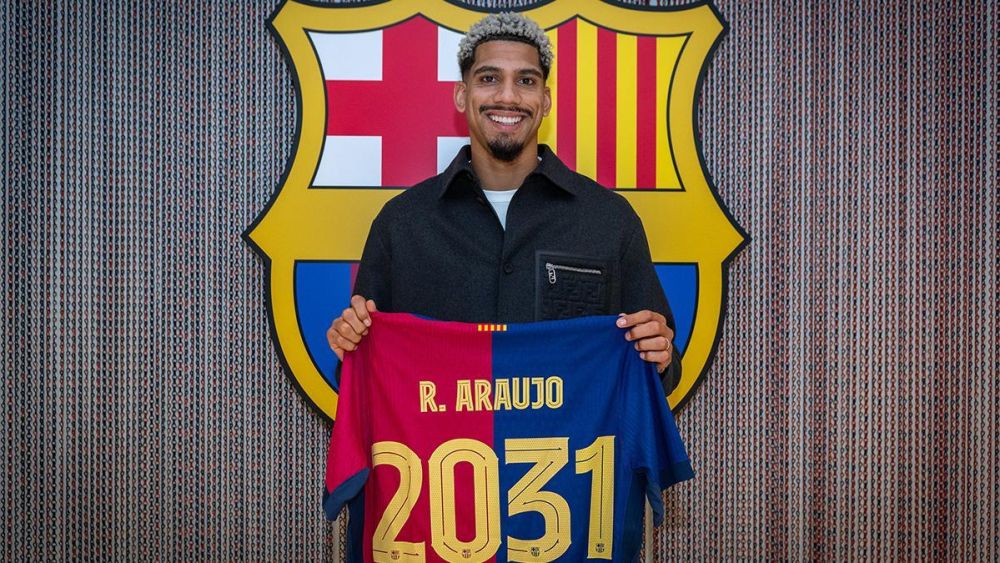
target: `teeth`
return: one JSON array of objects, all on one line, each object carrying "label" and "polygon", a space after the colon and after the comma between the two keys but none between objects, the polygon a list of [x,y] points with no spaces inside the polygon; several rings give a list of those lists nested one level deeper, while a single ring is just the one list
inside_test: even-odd
[{"label": "teeth", "polygon": [[502,116],[490,115],[490,119],[498,123],[506,125],[512,125],[517,123],[521,121],[524,117],[506,117]]}]

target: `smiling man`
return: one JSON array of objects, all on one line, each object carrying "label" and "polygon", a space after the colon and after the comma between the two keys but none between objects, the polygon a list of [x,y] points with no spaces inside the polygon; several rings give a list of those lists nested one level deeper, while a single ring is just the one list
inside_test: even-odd
[{"label": "smiling man", "polygon": [[409,189],[388,202],[373,222],[359,267],[351,303],[332,324],[327,334],[330,346],[341,359],[361,341],[372,321],[370,312],[377,310],[415,313],[443,320],[485,323],[511,323],[605,314],[621,314],[618,323],[643,359],[657,365],[668,394],[680,378],[680,360],[673,352],[674,325],[670,309],[652,264],[642,223],[624,198],[566,167],[547,146],[538,144],[537,132],[552,103],[546,80],[554,58],[547,37],[537,24],[519,13],[490,14],[472,26],[460,44],[458,56],[463,79],[454,88],[455,108],[467,117],[471,144],[463,148],[444,172]]}]

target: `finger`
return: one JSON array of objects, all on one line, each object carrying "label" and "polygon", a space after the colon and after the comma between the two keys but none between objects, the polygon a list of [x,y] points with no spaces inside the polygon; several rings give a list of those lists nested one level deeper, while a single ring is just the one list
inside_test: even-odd
[{"label": "finger", "polygon": [[326,335],[329,347],[335,352],[337,347],[335,343],[338,334],[333,323],[327,331]]},{"label": "finger", "polygon": [[635,326],[626,333],[626,339],[630,341],[643,339],[651,337],[660,336],[666,337],[666,325],[658,321],[652,321]]},{"label": "finger", "polygon": [[335,354],[341,362],[343,361],[344,357],[344,349],[338,346],[331,346]]},{"label": "finger", "polygon": [[357,344],[342,336],[338,336],[336,340],[337,345],[345,352],[353,351],[357,348]]},{"label": "finger", "polygon": [[669,364],[671,359],[671,355],[669,351],[661,351],[657,352],[641,352],[639,357],[648,362],[657,364],[659,366]]},{"label": "finger", "polygon": [[371,326],[371,321],[365,298],[359,295],[354,295],[351,299],[351,306],[358,318],[365,326]]},{"label": "finger", "polygon": [[644,338],[637,341],[635,345],[636,350],[641,351],[654,352],[667,351],[668,341],[664,336],[656,336],[654,337]]},{"label": "finger", "polygon": [[650,322],[656,320],[661,320],[665,325],[665,318],[661,314],[648,310],[644,310],[630,314],[622,314],[617,320],[617,326],[623,328],[627,328],[635,326],[639,324]]},{"label": "finger", "polygon": [[624,328],[628,328],[652,320],[652,311],[644,310],[630,314],[621,314],[616,322],[617,326]]},{"label": "finger", "polygon": [[374,301],[369,299],[365,302],[366,308],[369,313],[378,311],[377,310],[376,305]]},{"label": "finger", "polygon": [[362,335],[356,332],[350,324],[342,320],[338,320],[336,328],[340,337],[355,344],[360,342]]},{"label": "finger", "polygon": [[362,334],[366,333],[367,329],[366,325],[358,318],[356,311],[352,308],[348,308],[343,311],[342,316],[343,321],[349,324],[356,334]]}]

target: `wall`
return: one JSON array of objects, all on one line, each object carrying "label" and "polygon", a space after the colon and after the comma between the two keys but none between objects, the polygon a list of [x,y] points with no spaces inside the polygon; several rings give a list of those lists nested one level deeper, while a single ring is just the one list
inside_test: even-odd
[{"label": "wall", "polygon": [[[753,238],[731,267],[729,309],[716,359],[700,391],[677,418],[697,471],[697,479],[667,493],[672,518],[649,548],[660,559],[865,559],[936,558],[994,560],[1000,557],[1000,495],[997,300],[998,8],[996,2],[726,2],[717,5],[731,27],[706,76],[698,116],[707,167],[734,216]],[[339,559],[340,526],[323,522],[319,501],[329,427],[304,402],[282,370],[268,334],[260,265],[240,236],[276,187],[294,138],[295,100],[291,75],[264,23],[274,2],[0,3],[0,167],[1,434],[0,558]]]}]

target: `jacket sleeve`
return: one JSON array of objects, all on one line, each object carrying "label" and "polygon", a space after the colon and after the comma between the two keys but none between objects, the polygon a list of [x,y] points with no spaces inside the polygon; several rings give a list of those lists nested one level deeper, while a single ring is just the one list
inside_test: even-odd
[{"label": "jacket sleeve", "polygon": [[392,311],[391,272],[391,257],[389,243],[388,221],[383,210],[376,217],[371,226],[358,269],[352,293],[373,300],[380,311]]},{"label": "jacket sleeve", "polygon": [[[652,263],[645,232],[640,220],[635,215],[635,225],[622,257],[621,267],[622,285],[622,302],[625,313],[632,313],[642,310],[649,310],[661,313],[665,317],[667,325],[676,333],[676,328],[673,316],[659,279]],[[669,395],[679,383],[681,376],[681,359],[675,348],[670,364],[661,375],[664,391]]]}]

